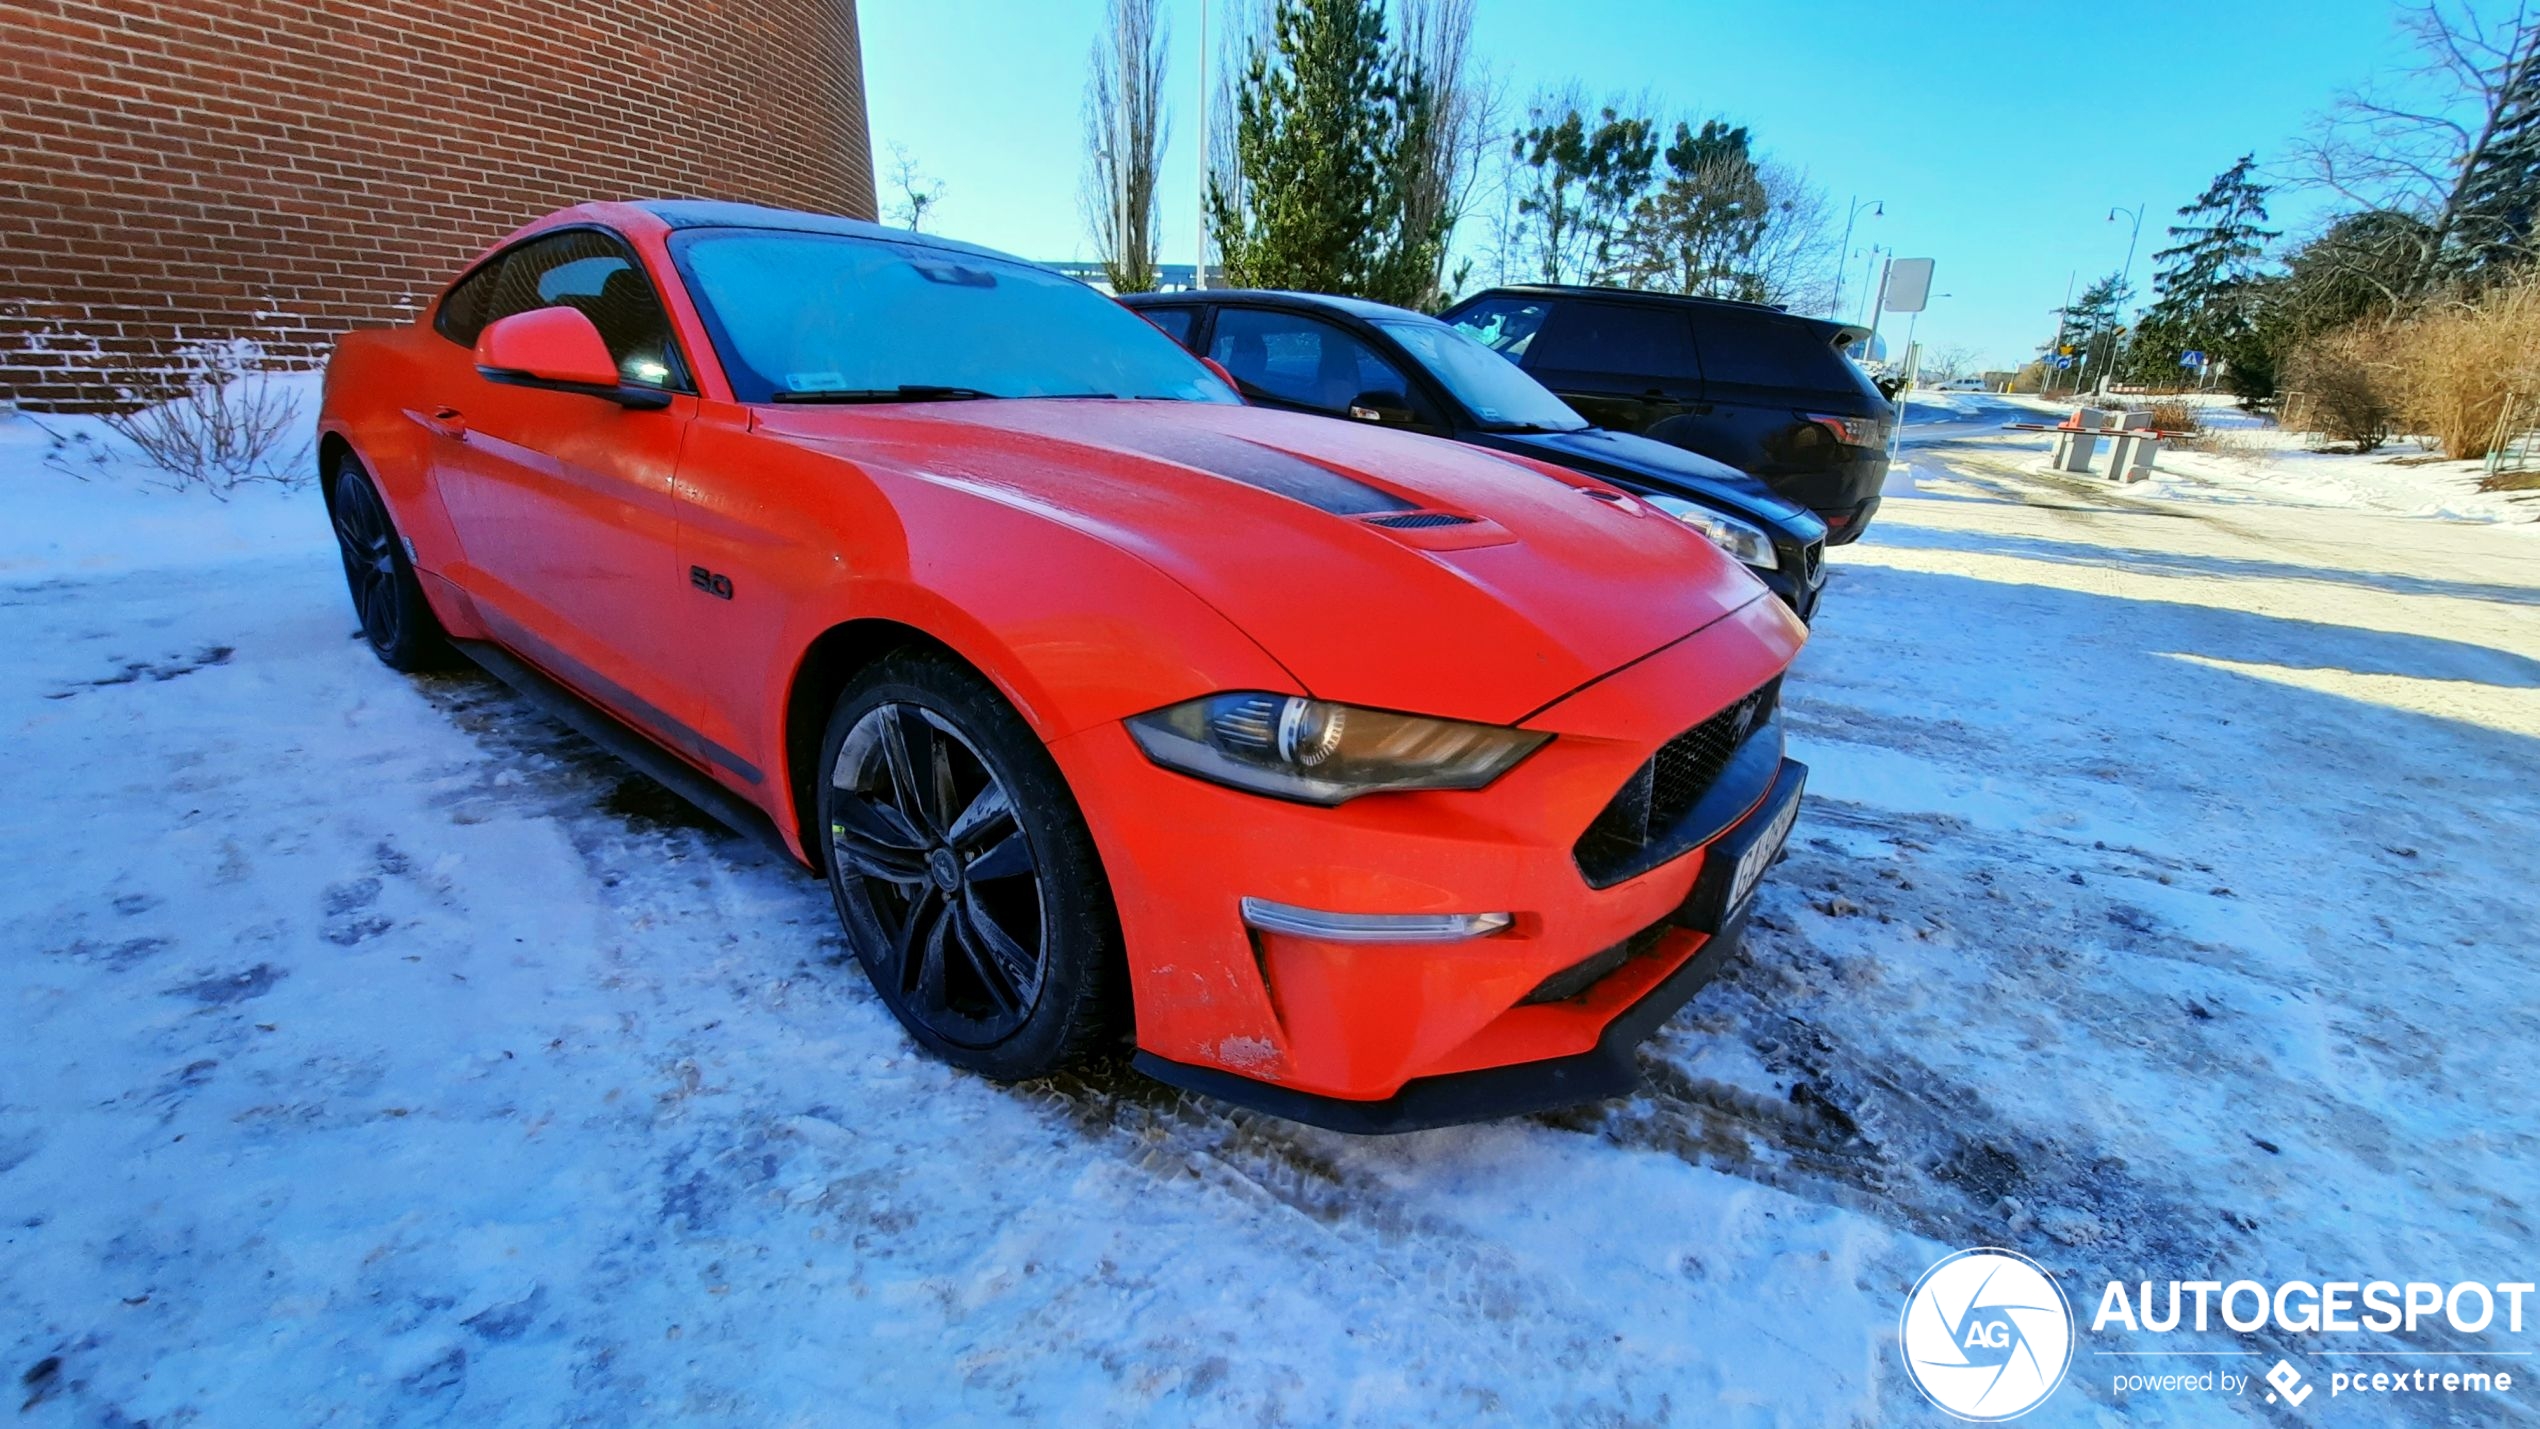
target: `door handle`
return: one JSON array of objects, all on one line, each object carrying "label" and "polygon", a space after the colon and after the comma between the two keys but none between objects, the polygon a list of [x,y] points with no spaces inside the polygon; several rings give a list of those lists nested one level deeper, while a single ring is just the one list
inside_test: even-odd
[{"label": "door handle", "polygon": [[467,427],[464,415],[457,409],[441,405],[428,413],[411,413],[419,424],[436,434],[458,440],[466,440]]}]

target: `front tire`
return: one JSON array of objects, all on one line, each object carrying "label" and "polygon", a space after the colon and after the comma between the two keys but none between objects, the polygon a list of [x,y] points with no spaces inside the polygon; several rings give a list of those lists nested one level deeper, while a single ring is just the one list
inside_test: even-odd
[{"label": "front tire", "polygon": [[429,606],[385,504],[360,462],[348,454],[339,459],[331,478],[331,514],[348,585],[365,640],[383,663],[403,673],[437,668],[448,663],[453,653],[441,625]]},{"label": "front tire", "polygon": [[1007,702],[977,673],[943,653],[908,650],[886,657],[852,681],[836,702],[824,734],[816,798],[829,881],[848,940],[881,997],[921,1046],[950,1063],[999,1080],[1039,1077],[1081,1059],[1116,1032],[1121,960],[1116,912],[1089,831],[1049,752]]}]

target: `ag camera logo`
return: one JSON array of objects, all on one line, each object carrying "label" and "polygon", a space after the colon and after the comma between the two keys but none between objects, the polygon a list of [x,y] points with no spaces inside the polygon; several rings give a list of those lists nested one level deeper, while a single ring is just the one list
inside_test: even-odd
[{"label": "ag camera logo", "polygon": [[1900,1344],[1910,1378],[1933,1405],[1960,1419],[1990,1423],[2016,1418],[2042,1404],[2062,1382],[2074,1352],[2074,1320],[2069,1304],[2051,1275],[2030,1258],[1996,1247],[1957,1251],[1930,1267],[1912,1288],[1900,1320]]}]

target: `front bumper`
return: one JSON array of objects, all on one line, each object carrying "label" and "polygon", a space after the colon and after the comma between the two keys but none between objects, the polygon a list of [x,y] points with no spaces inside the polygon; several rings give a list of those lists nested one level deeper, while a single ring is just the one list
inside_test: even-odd
[{"label": "front bumper", "polygon": [[[1608,977],[1619,980],[1636,960],[1648,963],[1625,986],[1646,988],[1605,1024],[1592,1049],[1569,1055],[1414,1079],[1388,1098],[1371,1101],[1317,1095],[1212,1068],[1175,1062],[1142,1050],[1133,1060],[1134,1068],[1165,1083],[1308,1124],[1353,1134],[1393,1134],[1543,1111],[1626,1095],[1640,1085],[1633,1051],[1725,967],[1741,944],[1752,899],[1725,909],[1726,878],[1706,876],[1659,927],[1630,942],[1646,943]],[[1745,819],[1709,846],[1704,863],[1709,875],[1732,869],[1742,855],[1781,824],[1781,813],[1801,797],[1806,767],[1786,759],[1770,793]]]},{"label": "front bumper", "polygon": [[[1573,847],[1607,802],[1660,745],[1775,677],[1795,653],[1804,631],[1784,604],[1762,598],[1522,721],[1557,737],[1484,791],[1376,795],[1319,809],[1242,793],[1153,766],[1119,724],[1086,729],[1051,746],[1100,848],[1120,915],[1136,1004],[1139,1063],[1163,1078],[1336,1126],[1347,1117],[1287,1110],[1324,1101],[1360,1104],[1370,1128],[1437,1124],[1438,1107],[1509,1101],[1507,1110],[1611,1083],[1608,1038],[1625,1049],[1647,1033],[1627,1016],[1647,1006],[1659,1020],[1674,1009],[1657,992],[1714,946],[1716,966],[1735,932],[1698,930],[1675,921],[1726,838],[1600,890],[1587,885]],[[1487,936],[1430,944],[1366,944],[1245,928],[1238,905],[1247,895],[1299,908],[1370,914],[1510,912],[1511,925]],[[1549,980],[1636,939],[1635,952],[1573,997],[1529,1001]],[[1585,1056],[1590,1061],[1483,1079],[1492,1096],[1425,1091],[1387,1112],[1415,1083]],[[1548,1085],[1513,1101],[1500,1084]]]}]

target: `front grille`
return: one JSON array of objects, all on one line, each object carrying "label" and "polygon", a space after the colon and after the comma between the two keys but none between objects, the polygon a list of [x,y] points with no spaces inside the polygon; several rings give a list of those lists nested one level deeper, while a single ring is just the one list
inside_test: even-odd
[{"label": "front grille", "polygon": [[1804,580],[1812,585],[1819,577],[1825,544],[1821,541],[1811,543],[1804,548],[1802,559],[1802,572]]},{"label": "front grille", "polygon": [[1469,524],[1473,524],[1473,518],[1445,512],[1415,512],[1369,518],[1367,524],[1396,529],[1414,529]]},{"label": "front grille", "polygon": [[1779,682],[1778,677],[1666,743],[1649,761],[1645,762],[1595,819],[1574,846],[1574,858],[1594,886],[1606,886],[1637,871],[1655,835],[1671,831],[1712,787],[1747,738],[1774,714]]}]

